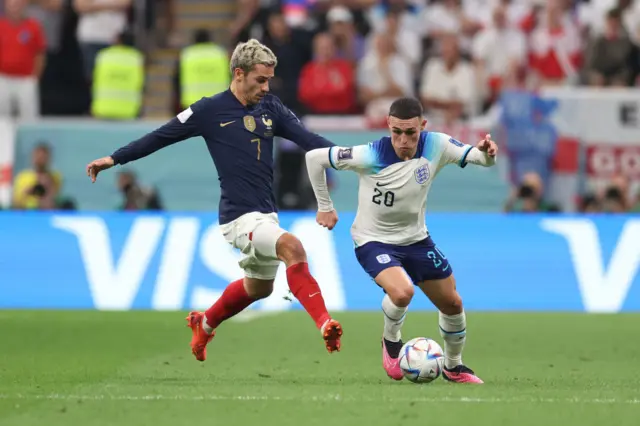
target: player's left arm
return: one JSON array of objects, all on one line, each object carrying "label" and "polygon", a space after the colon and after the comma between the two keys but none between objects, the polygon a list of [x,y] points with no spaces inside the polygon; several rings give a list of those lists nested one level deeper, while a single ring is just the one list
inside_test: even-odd
[{"label": "player's left arm", "polygon": [[484,139],[477,143],[475,147],[467,144],[461,143],[449,135],[441,134],[441,141],[444,145],[443,153],[440,161],[441,165],[452,164],[458,164],[462,169],[468,164],[472,164],[487,167],[493,166],[495,164],[498,151],[498,147],[489,134],[486,135]]},{"label": "player's left arm", "polygon": [[291,110],[278,101],[279,100],[274,103],[274,108],[276,116],[276,120],[275,135],[282,137],[293,142],[299,146],[305,151],[309,151],[313,149],[334,147],[336,145],[319,135],[308,130]]}]

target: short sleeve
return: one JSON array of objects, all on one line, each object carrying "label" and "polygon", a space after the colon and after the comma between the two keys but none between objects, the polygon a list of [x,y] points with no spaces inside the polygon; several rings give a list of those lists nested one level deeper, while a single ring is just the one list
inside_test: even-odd
[{"label": "short sleeve", "polygon": [[352,147],[341,147],[335,146],[329,149],[329,161],[332,167],[337,170],[350,170],[360,172],[365,172],[373,168],[375,161],[375,156],[370,144],[366,145],[360,145]]},{"label": "short sleeve", "polygon": [[444,166],[448,164],[456,164],[463,169],[466,165],[466,159],[469,152],[472,148],[472,146],[461,142],[447,134],[441,133],[437,133],[438,142],[442,153],[440,157],[440,167]]}]

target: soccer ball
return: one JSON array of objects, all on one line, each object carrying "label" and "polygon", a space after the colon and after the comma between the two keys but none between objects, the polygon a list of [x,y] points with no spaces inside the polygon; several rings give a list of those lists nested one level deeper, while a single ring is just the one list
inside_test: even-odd
[{"label": "soccer ball", "polygon": [[399,364],[405,378],[414,383],[428,383],[438,378],[442,372],[444,361],[443,351],[440,345],[435,341],[431,339],[423,337],[419,337],[410,340],[404,344],[401,350]]}]

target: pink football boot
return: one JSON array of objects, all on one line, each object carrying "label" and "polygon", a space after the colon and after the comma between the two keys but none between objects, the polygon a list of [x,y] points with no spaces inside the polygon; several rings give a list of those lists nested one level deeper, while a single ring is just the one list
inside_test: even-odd
[{"label": "pink football boot", "polygon": [[[399,357],[395,358],[391,357],[388,352],[383,338],[382,340],[382,353],[383,367],[389,377],[395,380],[402,380],[404,377],[399,365]],[[402,346],[402,341],[398,343]]]},{"label": "pink football boot", "polygon": [[478,377],[475,374],[472,370],[464,365],[459,365],[451,369],[443,368],[442,374],[444,379],[451,382],[462,383],[466,383],[483,384],[484,382]]}]

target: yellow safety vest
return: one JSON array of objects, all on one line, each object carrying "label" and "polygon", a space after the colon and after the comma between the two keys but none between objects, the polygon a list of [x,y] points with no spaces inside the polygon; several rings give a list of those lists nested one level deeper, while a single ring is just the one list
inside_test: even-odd
[{"label": "yellow safety vest", "polygon": [[185,47],[181,53],[180,64],[181,105],[186,108],[203,97],[215,95],[227,89],[230,83],[230,79],[229,60],[226,51],[220,47],[212,43],[203,43]]},{"label": "yellow safety vest", "polygon": [[136,49],[132,47],[116,45],[101,50],[97,56],[94,70],[93,95],[91,110],[93,117],[107,119],[119,119],[123,120],[137,118],[142,104],[142,95],[144,84],[144,59],[142,54]]}]

